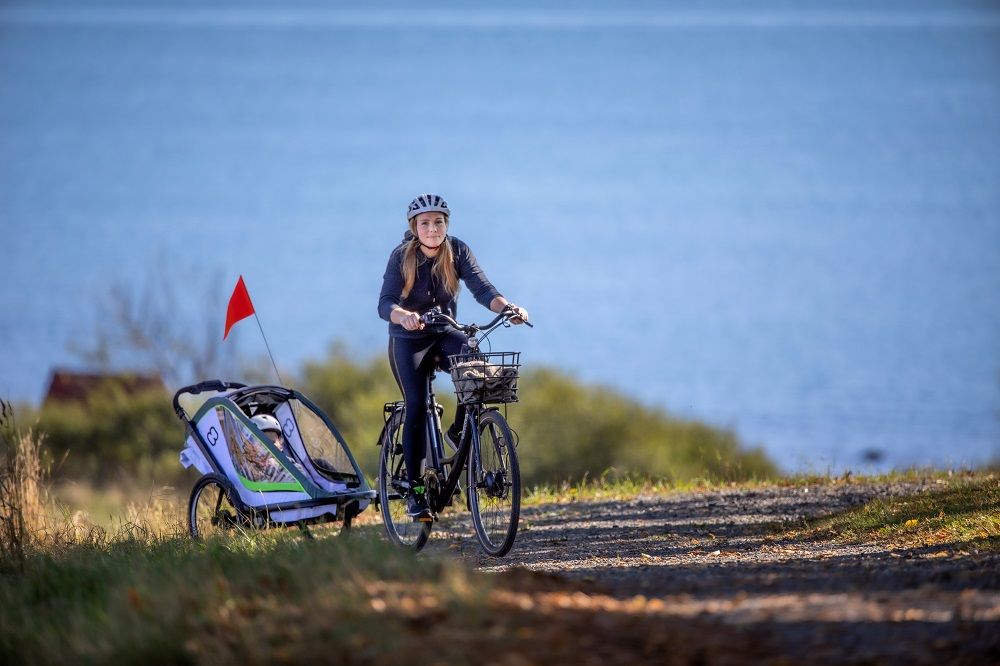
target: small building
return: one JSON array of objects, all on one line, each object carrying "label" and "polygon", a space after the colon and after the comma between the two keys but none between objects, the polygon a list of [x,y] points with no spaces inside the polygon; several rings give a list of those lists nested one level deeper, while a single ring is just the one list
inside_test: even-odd
[{"label": "small building", "polygon": [[54,369],[43,403],[45,405],[60,403],[85,403],[93,393],[114,384],[129,394],[153,390],[167,391],[165,385],[160,375],[155,373],[143,373],[129,372],[117,373],[95,372],[79,372],[62,369]]}]

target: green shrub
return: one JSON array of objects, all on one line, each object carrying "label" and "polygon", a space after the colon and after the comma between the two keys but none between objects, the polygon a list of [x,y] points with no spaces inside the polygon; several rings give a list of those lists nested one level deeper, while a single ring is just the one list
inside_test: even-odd
[{"label": "green shrub", "polygon": [[[574,481],[605,475],[675,480],[739,480],[775,476],[776,468],[759,449],[746,450],[732,432],[692,420],[675,418],[661,409],[649,407],[609,388],[584,384],[566,374],[549,368],[525,372],[520,383],[521,402],[508,406],[509,421],[520,437],[519,451],[525,485]],[[41,411],[38,430],[46,434],[48,445],[56,460],[54,471],[60,477],[84,478],[99,483],[124,477],[143,482],[187,484],[177,456],[185,437],[183,426],[172,411],[169,396],[157,391],[130,395],[111,385],[84,404],[51,405]],[[376,445],[383,423],[383,405],[401,397],[384,354],[360,358],[342,345],[334,344],[325,360],[305,362],[296,386],[322,409],[339,429],[364,471],[372,478],[377,472],[379,449]],[[450,424],[454,408],[453,386],[445,373],[437,381],[438,399],[445,407],[444,425]]]},{"label": "green shrub", "polygon": [[745,450],[731,431],[721,429],[693,420],[672,417],[663,410],[649,407],[607,387],[585,385],[565,374],[551,369],[528,371],[519,382],[521,402],[508,406],[509,420],[519,435],[519,452],[525,484],[531,485],[600,476],[681,480],[700,478],[716,481],[771,477],[777,474],[776,468],[759,449]]},{"label": "green shrub", "polygon": [[[520,437],[519,451],[524,481],[528,485],[574,481],[609,473],[615,476],[637,476],[676,480],[699,478],[714,480],[737,480],[773,477],[778,471],[759,449],[745,450],[733,433],[697,421],[674,418],[662,410],[648,407],[612,389],[585,385],[565,374],[551,369],[528,371],[520,381],[520,403],[508,406],[509,421]],[[335,345],[326,361],[306,363],[299,386],[338,426],[364,470],[373,477],[377,472],[378,449],[375,445],[382,426],[382,405],[401,397],[384,355],[357,361],[343,346]],[[436,385],[439,400],[445,407],[444,425],[449,424],[455,407],[451,381],[442,373]]]},{"label": "green shrub", "polygon": [[52,471],[57,478],[84,478],[100,483],[124,478],[140,482],[154,480],[165,484],[183,476],[177,456],[185,438],[183,425],[173,412],[169,395],[162,391],[154,390],[131,394],[111,383],[90,396],[85,403],[59,403],[47,405],[39,412],[37,429],[46,435],[47,446],[56,461]]}]

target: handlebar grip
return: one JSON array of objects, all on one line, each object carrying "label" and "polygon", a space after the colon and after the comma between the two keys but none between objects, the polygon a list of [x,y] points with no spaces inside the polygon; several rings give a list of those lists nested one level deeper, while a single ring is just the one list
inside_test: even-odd
[{"label": "handlebar grip", "polygon": [[[513,306],[509,304],[504,307],[504,312],[513,313]],[[522,319],[521,322],[526,325],[532,328],[535,327],[526,319]],[[517,317],[511,317],[512,319]]]},{"label": "handlebar grip", "polygon": [[421,315],[420,316],[420,321],[426,325],[434,323],[434,319],[435,319],[437,315],[441,314],[441,310],[440,306],[435,306],[435,307]]}]

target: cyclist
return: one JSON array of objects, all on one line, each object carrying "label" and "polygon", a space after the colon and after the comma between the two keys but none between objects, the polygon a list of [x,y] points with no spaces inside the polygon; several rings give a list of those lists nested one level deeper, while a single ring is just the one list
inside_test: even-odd
[{"label": "cyclist", "polygon": [[[403,395],[405,412],[402,441],[409,491],[407,498],[407,513],[416,521],[431,521],[419,468],[425,451],[427,380],[435,365],[448,371],[449,355],[460,353],[467,336],[444,325],[425,326],[420,320],[420,314],[437,307],[452,317],[456,317],[459,280],[464,282],[478,303],[497,313],[512,307],[519,317],[511,321],[522,323],[528,320],[527,311],[507,301],[485,276],[468,245],[448,233],[451,211],[443,198],[434,194],[421,194],[411,201],[407,214],[409,228],[400,244],[390,254],[377,307],[380,317],[389,322],[388,356],[393,373]],[[461,425],[465,420],[464,406],[458,405],[454,422],[444,435],[457,448]]]}]

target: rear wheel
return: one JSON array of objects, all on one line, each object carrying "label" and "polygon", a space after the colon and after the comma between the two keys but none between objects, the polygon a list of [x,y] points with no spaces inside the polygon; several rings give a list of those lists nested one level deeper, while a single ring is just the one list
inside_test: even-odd
[{"label": "rear wheel", "polygon": [[244,529],[249,526],[249,521],[240,514],[233,501],[229,484],[219,475],[213,473],[202,476],[196,483],[190,497],[188,514],[189,530],[192,537],[198,539],[232,533],[238,529]]},{"label": "rear wheel", "polygon": [[498,557],[505,555],[510,549],[515,541],[519,517],[521,489],[519,465],[513,435],[506,421],[499,412],[492,410],[483,412],[479,420],[479,438],[478,447],[472,451],[468,466],[469,473],[468,494],[471,513],[477,536],[482,548],[487,554]]},{"label": "rear wheel", "polygon": [[421,550],[427,542],[431,529],[431,522],[415,522],[407,515],[403,484],[407,477],[402,444],[403,414],[401,410],[393,413],[383,432],[378,476],[379,505],[387,536],[395,545],[417,551]]}]

